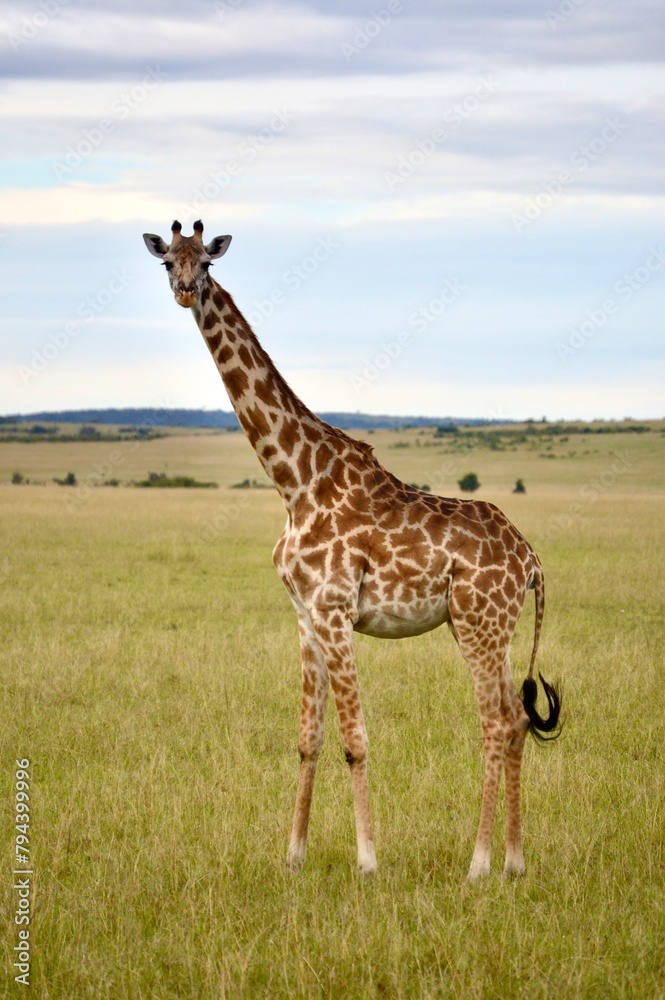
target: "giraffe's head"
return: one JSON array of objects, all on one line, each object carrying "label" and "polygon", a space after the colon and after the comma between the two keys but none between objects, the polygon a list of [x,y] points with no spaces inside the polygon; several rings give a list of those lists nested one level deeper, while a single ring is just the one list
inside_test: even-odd
[{"label": "giraffe's head", "polygon": [[177,303],[183,307],[191,307],[198,301],[211,261],[222,256],[226,251],[231,241],[231,236],[218,236],[205,246],[202,237],[204,224],[199,220],[193,224],[194,234],[190,237],[182,237],[181,232],[181,225],[177,220],[172,223],[172,242],[168,246],[161,237],[153,234],[143,234],[143,238],[150,253],[161,260],[167,270],[171,287]]}]

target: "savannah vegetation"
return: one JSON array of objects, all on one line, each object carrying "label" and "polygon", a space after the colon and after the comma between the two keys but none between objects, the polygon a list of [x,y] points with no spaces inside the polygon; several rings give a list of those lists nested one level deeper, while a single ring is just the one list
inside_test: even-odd
[{"label": "savannah vegetation", "polygon": [[[274,489],[232,489],[233,484],[266,485],[254,455],[240,433],[175,431],[141,439],[119,431],[112,440],[68,428],[68,440],[5,440],[0,444],[2,773],[2,971],[0,996],[24,996],[13,980],[13,803],[15,758],[31,761],[32,961],[30,995],[41,1000],[280,998],[455,998],[459,1000],[577,998],[657,1000],[665,996],[663,614],[664,573],[665,423],[651,422],[643,432],[615,425],[515,427],[362,432],[386,466],[402,478],[450,496],[471,467],[482,484],[473,496],[495,501],[534,545],[545,567],[546,621],[536,666],[565,689],[562,738],[545,748],[527,743],[523,770],[526,877],[502,880],[503,814],[497,815],[492,876],[479,884],[465,883],[480,806],[482,760],[478,712],[468,671],[447,629],[394,643],[357,636],[359,671],[370,741],[370,778],[379,870],[371,880],[357,876],[350,783],[332,703],[316,787],[305,870],[293,876],[284,864],[298,774],[297,733],[300,675],[295,617],[269,557],[285,516]],[[513,673],[519,686],[525,676],[532,636],[533,602],[529,599],[512,648]],[[149,473],[219,483],[219,489],[134,489]],[[53,484],[73,470],[76,485]],[[527,493],[512,492],[519,477]]]}]

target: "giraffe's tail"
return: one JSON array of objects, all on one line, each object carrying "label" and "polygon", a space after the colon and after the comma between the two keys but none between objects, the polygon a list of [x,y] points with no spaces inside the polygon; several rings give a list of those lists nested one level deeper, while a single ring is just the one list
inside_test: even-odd
[{"label": "giraffe's tail", "polygon": [[[534,574],[531,586],[535,593],[535,616],[534,639],[528,673],[521,690],[521,698],[529,720],[529,730],[538,741],[545,741],[557,738],[561,731],[559,720],[561,708],[561,693],[560,688],[547,682],[539,672],[539,676],[549,707],[548,715],[545,719],[540,715],[536,707],[537,693],[537,683],[532,676],[540,638],[544,612],[544,577],[541,564],[534,556]],[[546,732],[552,735],[546,736]]]}]

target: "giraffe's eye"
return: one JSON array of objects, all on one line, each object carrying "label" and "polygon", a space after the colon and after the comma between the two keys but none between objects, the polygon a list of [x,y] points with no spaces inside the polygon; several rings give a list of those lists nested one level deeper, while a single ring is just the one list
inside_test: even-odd
[{"label": "giraffe's eye", "polygon": [[173,263],[168,261],[164,261],[163,264],[164,265],[167,271],[171,271],[173,266]]},{"label": "giraffe's eye", "polygon": [[201,266],[203,270],[208,271],[209,267],[211,266],[211,262],[202,262]]}]

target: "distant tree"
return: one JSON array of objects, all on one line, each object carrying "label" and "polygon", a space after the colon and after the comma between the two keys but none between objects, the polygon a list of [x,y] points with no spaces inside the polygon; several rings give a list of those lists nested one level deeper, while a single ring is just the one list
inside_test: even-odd
[{"label": "distant tree", "polygon": [[526,489],[522,479],[518,479],[512,492],[521,494],[526,493]]},{"label": "distant tree", "polygon": [[478,489],[481,485],[476,474],[474,473],[469,473],[462,478],[462,479],[458,481],[458,485],[463,492],[473,492]]},{"label": "distant tree", "polygon": [[54,477],[54,481],[59,485],[64,486],[75,486],[77,482],[75,474],[73,472],[69,472],[64,479],[59,479]]},{"label": "distant tree", "polygon": [[269,489],[273,488],[271,484],[253,479],[246,479],[238,483],[232,484],[231,488],[236,489]]},{"label": "distant tree", "polygon": [[14,472],[12,476],[11,482],[16,485],[24,483],[24,476],[19,472]]}]

